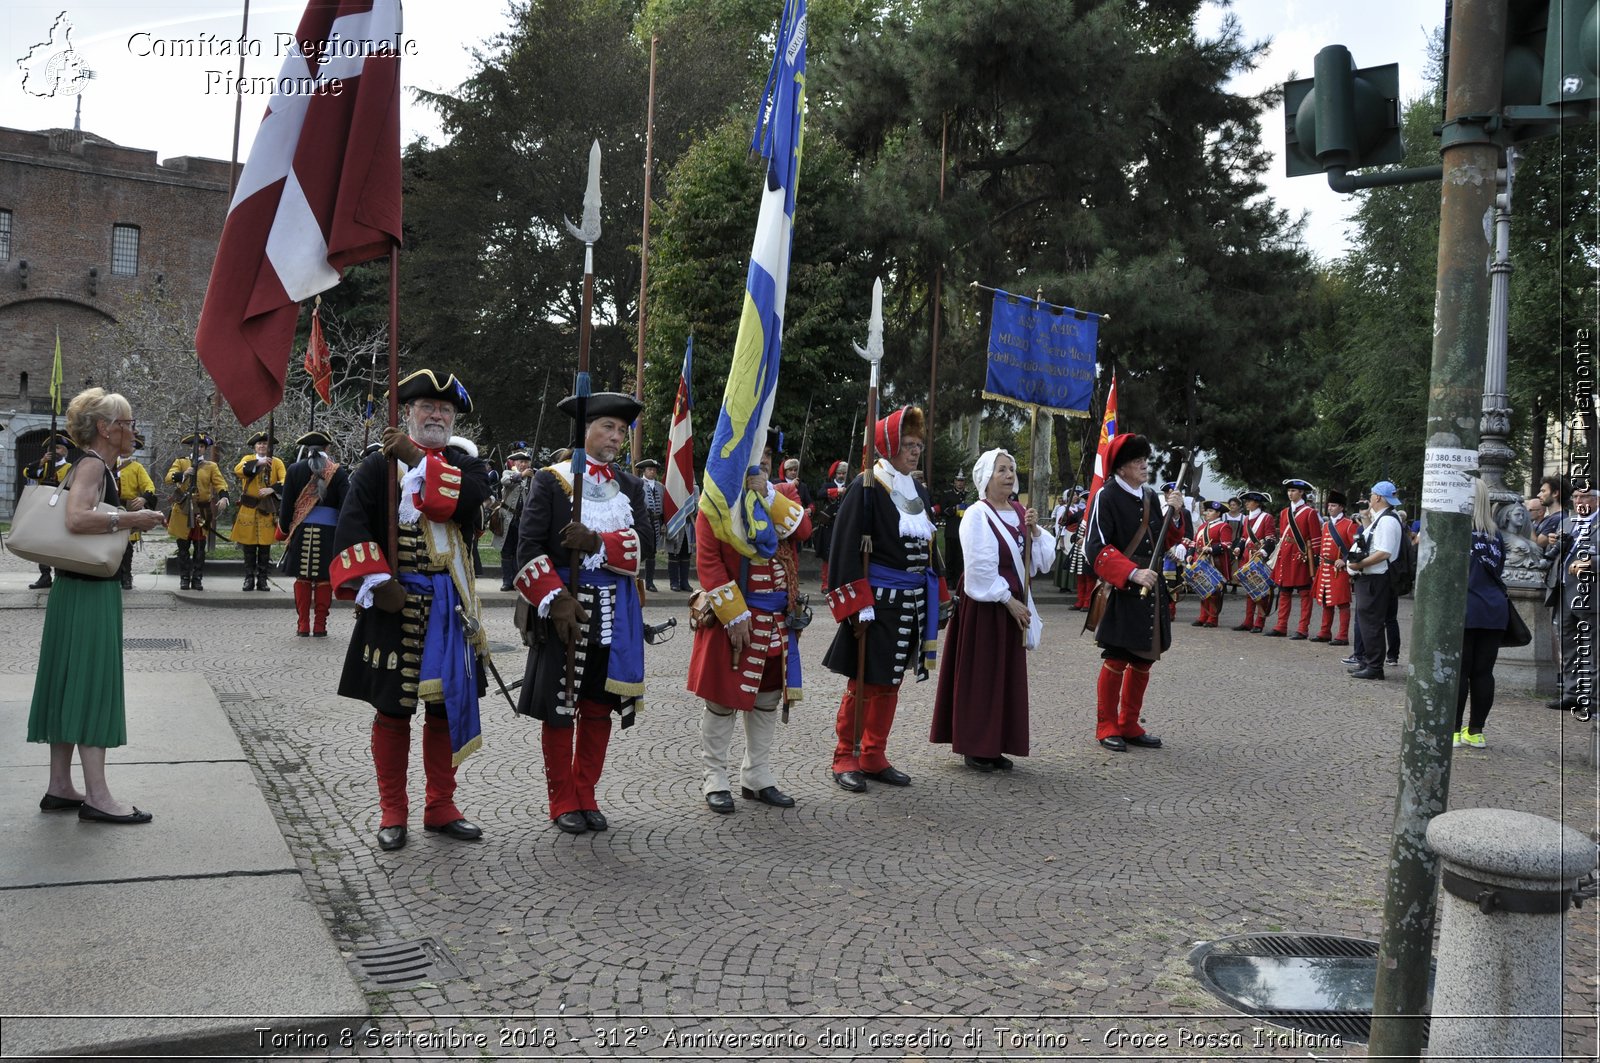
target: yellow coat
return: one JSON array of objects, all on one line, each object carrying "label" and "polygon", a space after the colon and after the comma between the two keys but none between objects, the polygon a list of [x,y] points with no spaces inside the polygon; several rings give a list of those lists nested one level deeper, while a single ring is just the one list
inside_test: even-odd
[{"label": "yellow coat", "polygon": [[[198,471],[195,498],[200,503],[212,503],[217,497],[226,497],[227,486],[219,467],[213,462],[202,458]],[[182,493],[181,489],[174,494],[174,501],[167,525],[169,533],[174,539],[189,539],[190,528],[186,505],[178,502],[177,496]],[[165,478],[165,482],[176,487],[184,483],[184,475],[190,471],[191,463],[189,457],[179,457],[172,465]]]},{"label": "yellow coat", "polygon": [[241,493],[230,536],[231,540],[242,545],[271,546],[276,540],[277,521],[275,514],[260,511],[255,507],[262,488],[269,487],[278,495],[280,506],[285,474],[285,464],[276,457],[272,457],[270,469],[264,474],[259,470],[255,475],[245,476],[245,468],[248,463],[257,461],[257,455],[250,453],[241,458],[234,468],[234,475],[241,483]]},{"label": "yellow coat", "polygon": [[[129,460],[119,466],[116,474],[119,486],[119,496],[124,508],[135,498],[145,495],[154,496],[156,492],[154,483],[145,467],[137,461]],[[140,533],[136,531],[130,534],[130,541],[139,541]]]},{"label": "yellow coat", "polygon": [[39,474],[40,470],[38,463],[30,464],[24,471],[25,482],[52,485],[58,484],[64,481],[72,466],[72,462],[63,462],[48,468],[42,478]]}]

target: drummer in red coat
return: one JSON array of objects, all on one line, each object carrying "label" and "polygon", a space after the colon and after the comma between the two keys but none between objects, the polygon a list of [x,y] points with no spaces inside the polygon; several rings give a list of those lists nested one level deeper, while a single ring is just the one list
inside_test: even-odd
[{"label": "drummer in red coat", "polygon": [[1292,639],[1307,640],[1312,608],[1312,587],[1315,563],[1321,537],[1321,522],[1314,508],[1305,499],[1312,486],[1301,478],[1284,480],[1290,504],[1280,512],[1278,520],[1279,548],[1272,576],[1280,592],[1276,628],[1267,634],[1273,637],[1286,637],[1295,599],[1300,602],[1300,615],[1297,628]]},{"label": "drummer in red coat", "polygon": [[[1264,492],[1248,491],[1241,496],[1246,510],[1242,518],[1242,535],[1235,541],[1234,552],[1236,563],[1235,572],[1255,561],[1264,561],[1276,544],[1276,525],[1263,507],[1268,504],[1269,498]],[[1262,633],[1267,617],[1271,599],[1270,595],[1259,600],[1247,598],[1244,621],[1232,630]]]},{"label": "drummer in red coat", "polygon": [[1232,530],[1228,521],[1223,518],[1224,504],[1218,501],[1207,501],[1202,508],[1203,520],[1195,535],[1192,545],[1200,560],[1209,563],[1217,569],[1222,581],[1215,592],[1200,600],[1200,617],[1190,626],[1217,627],[1223,598],[1223,585],[1231,581],[1232,565]]},{"label": "drummer in red coat", "polygon": [[782,808],[793,807],[796,801],[780,790],[769,760],[780,707],[786,720],[790,704],[802,699],[799,634],[786,623],[799,589],[797,544],[811,536],[811,522],[793,483],[772,484],[769,480],[781,434],[771,430],[758,468],[751,468],[744,487],[762,502],[777,536],[774,553],[767,557],[760,542],[749,544],[757,556],[749,557],[733,544],[720,540],[703,512],[696,517],[696,558],[698,580],[708,595],[715,620],[695,630],[687,688],[705,701],[700,725],[705,799],[712,811],[725,814],[735,811],[730,778],[730,748],[738,717],[744,720],[745,757],[739,772],[742,798]]},{"label": "drummer in red coat", "polygon": [[[1327,495],[1327,516],[1323,523],[1319,555],[1320,560],[1314,582],[1313,598],[1322,608],[1319,634],[1310,639],[1314,642],[1328,642],[1333,645],[1348,645],[1352,590],[1350,576],[1344,564],[1344,554],[1354,542],[1361,529],[1356,522],[1344,515],[1346,499],[1339,491],[1329,491]],[[1330,638],[1335,612],[1338,618],[1338,636]]]}]

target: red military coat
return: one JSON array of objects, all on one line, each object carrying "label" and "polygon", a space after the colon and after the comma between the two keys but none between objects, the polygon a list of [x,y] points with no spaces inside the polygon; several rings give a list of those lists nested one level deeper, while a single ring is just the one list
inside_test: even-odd
[{"label": "red military coat", "polygon": [[[1278,522],[1279,547],[1273,573],[1273,580],[1279,587],[1291,589],[1311,588],[1313,580],[1311,560],[1318,550],[1321,536],[1321,522],[1314,508],[1309,504],[1302,502],[1280,511]],[[1306,545],[1307,551],[1303,552],[1291,526],[1291,520]]]},{"label": "red military coat", "polygon": [[1195,546],[1210,563],[1217,568],[1225,581],[1230,581],[1233,569],[1232,558],[1232,530],[1227,521],[1220,519],[1202,524],[1196,536]]},{"label": "red military coat", "polygon": [[[1343,556],[1343,550],[1348,550],[1360,530],[1359,525],[1348,517],[1341,516],[1324,526],[1318,553],[1321,563],[1318,567],[1314,584],[1314,594],[1316,602],[1325,606],[1337,606],[1350,604],[1352,597],[1351,582],[1348,570],[1336,568],[1334,562]],[[1330,529],[1337,532],[1337,539],[1330,533]],[[1343,544],[1342,550],[1339,541]]]},{"label": "red military coat", "polygon": [[[777,495],[768,511],[781,537],[777,553],[772,559],[752,558],[741,587],[741,570],[746,559],[736,548],[718,539],[703,513],[696,516],[696,559],[698,580],[709,596],[718,621],[695,631],[687,684],[691,693],[719,705],[740,710],[752,709],[770,658],[778,658],[777,667],[783,668],[790,641],[800,636],[785,625],[787,610],[760,609],[746,601],[746,594],[778,592],[790,597],[799,584],[796,543],[808,538],[812,530],[809,514],[799,504],[792,485],[776,484]],[[736,663],[725,625],[747,617],[751,623],[750,643]],[[799,682],[785,683],[785,700],[792,703],[801,699]]]}]

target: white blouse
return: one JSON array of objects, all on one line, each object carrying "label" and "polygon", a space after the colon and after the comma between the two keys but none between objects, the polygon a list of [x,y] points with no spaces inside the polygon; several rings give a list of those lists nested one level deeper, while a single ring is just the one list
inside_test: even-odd
[{"label": "white blouse", "polygon": [[[995,510],[985,501],[968,506],[962,518],[959,531],[964,563],[963,576],[966,596],[976,601],[1005,603],[1012,598],[1008,583],[999,573],[1001,544],[984,512],[996,513],[1001,521],[1012,529],[1019,527],[1020,519],[1010,506]],[[1039,537],[1032,540],[1031,553],[1031,567],[1034,575],[1044,574],[1054,566],[1057,538],[1041,526]]]}]

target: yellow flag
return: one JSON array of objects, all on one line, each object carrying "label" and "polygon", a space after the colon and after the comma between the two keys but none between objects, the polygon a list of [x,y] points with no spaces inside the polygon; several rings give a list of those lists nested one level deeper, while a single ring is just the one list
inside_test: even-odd
[{"label": "yellow flag", "polygon": [[50,387],[50,394],[54,411],[58,416],[61,412],[61,395],[63,375],[62,367],[60,335],[57,327],[54,358]]}]

